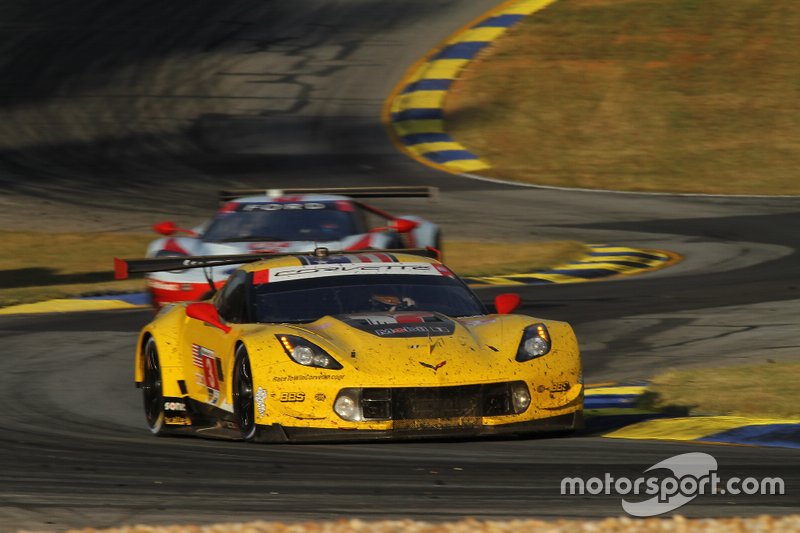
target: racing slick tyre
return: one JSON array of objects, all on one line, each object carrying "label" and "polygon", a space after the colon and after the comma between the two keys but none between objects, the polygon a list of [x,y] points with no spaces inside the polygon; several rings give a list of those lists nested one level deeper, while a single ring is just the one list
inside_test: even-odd
[{"label": "racing slick tyre", "polygon": [[244,345],[240,345],[236,350],[236,354],[233,372],[233,399],[234,415],[239,426],[242,439],[246,441],[253,441],[257,432],[255,421],[253,381],[252,377],[251,368],[247,351]]},{"label": "racing slick tyre", "polygon": [[157,348],[154,338],[150,337],[145,344],[144,355],[144,377],[141,389],[142,389],[144,408],[147,424],[151,432],[156,435],[165,435],[164,420],[164,403],[161,372]]}]

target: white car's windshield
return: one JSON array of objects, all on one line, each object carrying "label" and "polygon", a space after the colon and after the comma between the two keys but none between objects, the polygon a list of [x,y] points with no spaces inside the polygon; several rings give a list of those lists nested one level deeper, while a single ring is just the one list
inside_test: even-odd
[{"label": "white car's windshield", "polygon": [[[286,209],[283,204],[242,204],[233,211],[221,213],[212,221],[203,236],[203,240],[211,242],[278,241],[315,241],[322,242],[337,241],[349,236],[363,232],[361,228],[357,228],[356,221],[351,212],[338,210],[335,204],[319,203],[297,204],[298,205],[311,205],[315,208]],[[268,206],[280,206],[282,209],[272,209]]]}]

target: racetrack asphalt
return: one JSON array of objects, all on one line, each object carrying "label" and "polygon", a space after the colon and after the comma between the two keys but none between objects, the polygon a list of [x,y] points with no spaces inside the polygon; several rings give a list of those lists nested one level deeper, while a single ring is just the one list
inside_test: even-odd
[{"label": "racetrack asphalt", "polygon": [[[378,203],[397,212],[418,212],[443,225],[446,237],[567,238],[676,251],[686,259],[672,268],[630,279],[588,284],[521,288],[525,313],[570,321],[581,339],[587,382],[644,378],[664,368],[797,359],[800,291],[799,199],[661,197],[530,189],[466,179],[425,168],[395,151],[379,120],[382,103],[407,67],[448,34],[494,5],[488,0],[374,2],[363,0],[319,0],[150,3],[119,1],[12,2],[0,1],[0,18],[6,37],[0,45],[0,150],[1,224],[27,228],[50,224],[126,229],[144,226],[172,214],[182,222],[199,221],[214,208],[217,188],[235,186],[421,184],[442,187],[441,203],[393,200]],[[0,416],[0,529],[100,527],[130,524],[356,517],[408,517],[436,520],[464,517],[605,516],[622,514],[619,496],[560,496],[559,485],[563,476],[612,474],[636,476],[655,463],[678,453],[703,450],[719,459],[721,475],[782,476],[786,483],[786,496],[702,496],[677,511],[689,517],[790,513],[800,507],[800,472],[796,451],[706,444],[610,440],[592,436],[389,444],[265,446],[207,440],[153,438],[145,429],[138,391],[132,386],[132,354],[137,330],[151,315],[139,310],[0,318],[3,358],[0,393],[5,408]],[[480,289],[486,300],[506,289]]]}]

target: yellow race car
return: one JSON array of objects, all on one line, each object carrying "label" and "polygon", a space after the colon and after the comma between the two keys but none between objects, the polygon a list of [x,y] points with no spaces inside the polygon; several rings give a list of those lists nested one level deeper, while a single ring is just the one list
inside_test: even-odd
[{"label": "yellow race car", "polygon": [[521,303],[518,295],[504,294],[495,299],[496,313],[489,313],[479,299],[451,270],[434,258],[406,253],[368,252],[327,254],[324,248],[308,255],[183,257],[140,260],[117,260],[117,274],[238,264],[223,288],[207,301],[167,305],[141,332],[136,350],[135,383],[142,390],[147,424],[153,434],[192,433],[212,437],[274,442],[320,440],[388,439],[573,430],[582,426],[583,386],[579,346],[569,324],[510,313]]}]

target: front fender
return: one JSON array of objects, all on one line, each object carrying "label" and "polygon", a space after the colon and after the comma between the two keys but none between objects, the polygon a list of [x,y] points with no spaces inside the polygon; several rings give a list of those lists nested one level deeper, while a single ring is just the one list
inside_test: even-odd
[{"label": "front fender", "polygon": [[[179,349],[179,341],[181,337],[185,321],[184,306],[179,305],[163,308],[156,318],[142,329],[139,335],[135,354],[134,373],[134,379],[137,386],[144,380],[144,350],[147,340],[152,337],[155,341],[159,359],[159,363],[162,369],[162,381],[165,387],[164,394],[169,395],[167,390],[168,382],[166,374],[176,378],[168,381],[170,390],[173,384],[177,389],[177,380],[182,378],[183,369]],[[181,376],[173,376],[177,370]],[[172,394],[178,396],[182,394]]]}]

